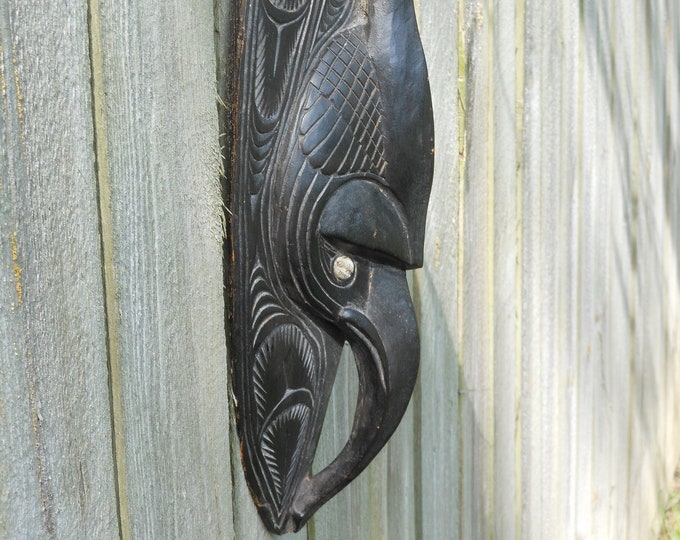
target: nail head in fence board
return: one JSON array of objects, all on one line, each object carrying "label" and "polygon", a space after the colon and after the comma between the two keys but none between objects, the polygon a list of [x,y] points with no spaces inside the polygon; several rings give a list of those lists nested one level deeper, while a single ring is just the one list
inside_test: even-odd
[{"label": "nail head in fence board", "polygon": [[43,3],[39,9],[22,1],[7,1],[0,8],[0,522],[0,538],[118,538],[107,365],[106,335],[94,156],[86,5],[82,2]]},{"label": "nail head in fence board", "polygon": [[121,380],[119,388],[125,446],[126,480],[125,489],[132,538],[160,537],[216,538],[233,536],[227,375],[222,274],[222,217],[218,170],[219,166],[213,2],[206,0],[126,1],[99,0],[100,10],[91,16],[100,18],[102,56],[107,153],[112,222],[113,262],[116,289],[112,293],[120,317],[118,343]]}]

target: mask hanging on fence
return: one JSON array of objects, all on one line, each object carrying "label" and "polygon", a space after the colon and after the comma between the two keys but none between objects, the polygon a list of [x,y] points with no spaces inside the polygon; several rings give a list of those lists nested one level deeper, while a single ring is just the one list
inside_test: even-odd
[{"label": "mask hanging on fence", "polygon": [[[246,0],[241,9],[241,24],[236,55],[237,86],[230,209],[233,213],[230,280],[233,385],[243,466],[251,493],[266,526],[276,534],[300,529],[314,512],[360,473],[385,444],[401,420],[415,384],[419,359],[418,333],[405,270],[422,266],[424,227],[433,169],[433,120],[426,68],[411,0]],[[350,437],[338,456],[325,469],[311,475],[311,468],[344,343],[352,348],[359,377],[358,401]]]}]

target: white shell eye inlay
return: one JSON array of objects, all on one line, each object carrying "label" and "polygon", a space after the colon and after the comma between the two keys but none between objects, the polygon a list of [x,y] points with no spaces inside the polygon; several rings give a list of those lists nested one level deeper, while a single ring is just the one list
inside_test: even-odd
[{"label": "white shell eye inlay", "polygon": [[335,258],[333,262],[333,274],[336,279],[341,282],[347,282],[354,276],[356,269],[356,263],[350,257],[342,255]]}]

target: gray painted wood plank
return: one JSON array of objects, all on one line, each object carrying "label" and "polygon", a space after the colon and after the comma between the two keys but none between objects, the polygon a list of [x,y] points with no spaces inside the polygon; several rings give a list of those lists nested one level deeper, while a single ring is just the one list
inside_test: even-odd
[{"label": "gray painted wood plank", "polygon": [[517,497],[520,471],[517,466],[519,451],[517,435],[518,427],[518,379],[521,356],[518,352],[519,340],[518,314],[521,306],[521,297],[518,293],[518,237],[517,118],[520,111],[516,90],[517,82],[516,45],[516,17],[522,15],[514,4],[495,0],[492,10],[492,41],[490,46],[493,56],[493,147],[494,197],[493,295],[494,419],[494,485],[493,489],[494,537],[512,539],[518,536],[520,501]]},{"label": "gray painted wood plank", "polygon": [[121,380],[112,389],[121,406],[122,417],[117,419],[117,451],[124,455],[124,471],[120,471],[125,534],[133,538],[220,538],[233,536],[230,440],[222,271],[222,208],[218,174],[219,164],[213,3],[206,0],[149,2],[102,0],[92,14],[101,28],[100,40],[92,48],[101,58],[101,88],[95,89],[104,112],[97,117],[107,166],[99,175],[110,198],[110,222],[104,230],[104,242],[111,250],[108,272],[114,286],[108,293],[113,313],[118,314],[117,332],[110,337],[117,345],[117,357],[113,359]]},{"label": "gray painted wood plank", "polygon": [[557,397],[556,432],[557,445],[554,465],[557,469],[559,491],[554,516],[557,524],[562,524],[561,537],[571,538],[575,537],[574,522],[576,460],[577,402],[578,389],[576,385],[579,363],[578,321],[579,299],[579,269],[578,265],[580,232],[580,168],[579,164],[581,112],[579,108],[583,76],[580,63],[581,37],[580,27],[573,23],[580,18],[580,7],[577,2],[565,2],[560,5],[559,17],[558,42],[551,33],[545,34],[556,43],[547,55],[561,54],[557,82],[550,83],[549,93],[553,94],[553,113],[558,121],[557,135],[555,143],[556,154],[553,172],[559,208],[556,235],[558,248],[556,290],[557,301],[554,331],[558,360],[556,374]]},{"label": "gray painted wood plank", "polygon": [[[579,385],[585,398],[580,400],[582,423],[579,436],[585,435],[587,441],[579,446],[579,457],[590,472],[587,478],[577,483],[577,493],[588,493],[580,509],[587,505],[588,516],[577,523],[577,533],[611,536],[609,513],[626,498],[625,486],[616,486],[613,471],[616,466],[625,466],[625,443],[617,448],[613,446],[617,422],[624,425],[628,422],[627,391],[621,380],[612,380],[611,372],[627,374],[630,357],[630,343],[625,338],[630,320],[630,305],[614,311],[614,301],[617,306],[625,304],[631,285],[629,242],[629,229],[616,219],[628,200],[622,191],[623,177],[614,173],[615,133],[609,120],[613,113],[609,96],[613,76],[609,56],[611,50],[612,18],[609,6],[601,4],[587,14],[585,25],[585,85],[590,89],[592,101],[584,105],[583,120],[589,131],[584,130],[583,145],[584,161],[582,204],[588,213],[582,213],[581,235],[588,244],[588,251],[583,253],[583,266],[589,273],[581,275],[581,313],[580,328],[581,354],[579,374]],[[615,264],[618,270],[617,284],[613,290],[611,268]],[[609,183],[598,182],[599,178],[610,178]],[[620,347],[613,355],[613,347]]]},{"label": "gray painted wood plank", "polygon": [[[608,291],[603,343],[607,368],[602,374],[607,375],[608,385],[602,387],[608,394],[608,401],[600,400],[600,406],[594,412],[599,416],[607,415],[602,422],[610,441],[608,453],[596,452],[595,466],[607,467],[610,473],[607,483],[600,481],[596,487],[599,505],[595,509],[594,526],[602,529],[608,519],[608,533],[622,538],[630,535],[630,519],[640,518],[630,514],[631,481],[628,477],[631,457],[631,428],[635,415],[633,393],[635,383],[631,369],[635,361],[635,339],[633,330],[637,317],[635,302],[639,292],[635,282],[636,258],[635,238],[638,229],[637,186],[640,173],[637,152],[636,117],[631,113],[637,100],[635,87],[634,62],[630,61],[637,46],[636,25],[632,4],[616,6],[614,11],[602,10],[600,29],[602,51],[611,50],[614,56],[613,67],[605,53],[595,58],[600,75],[599,88],[601,106],[600,123],[613,118],[610,174],[613,179],[610,190],[611,237],[607,265],[607,287]],[[617,45],[611,49],[614,40]]]},{"label": "gray painted wood plank", "polygon": [[[387,474],[385,486],[386,516],[385,530],[387,538],[401,539],[408,540],[416,537],[416,521],[415,472],[416,432],[415,399],[412,395],[411,400],[397,429],[386,447],[387,459]],[[413,298],[413,272],[408,272],[407,276],[411,294]]]},{"label": "gray painted wood plank", "polygon": [[576,273],[569,263],[574,261],[578,243],[577,212],[574,202],[577,198],[575,124],[576,104],[571,95],[577,91],[576,65],[578,37],[569,27],[573,19],[574,6],[562,5],[557,9],[539,2],[526,2],[524,10],[524,48],[522,57],[524,78],[521,172],[522,180],[521,244],[522,322],[522,377],[521,381],[522,411],[522,537],[567,536],[566,522],[568,514],[570,475],[575,467],[572,443],[576,427],[571,414],[574,409],[574,390],[571,384],[576,368],[574,360],[576,345]]},{"label": "gray painted wood plank", "polygon": [[366,519],[362,529],[364,538],[389,538],[388,520],[392,517],[388,515],[388,506],[387,502],[395,494],[398,498],[398,493],[392,493],[388,491],[388,460],[391,456],[390,449],[396,443],[391,439],[367,468],[362,478],[366,483],[367,496],[365,505],[361,506],[361,513]]},{"label": "gray painted wood plank", "polygon": [[568,538],[568,528],[563,526],[568,518],[570,475],[575,466],[571,444],[575,435],[573,382],[576,371],[576,352],[577,274],[571,262],[577,260],[578,232],[578,185],[576,181],[576,96],[578,92],[578,76],[576,69],[578,37],[572,22],[578,18],[575,4],[564,3],[559,6],[544,4],[527,4],[527,11],[536,10],[527,20],[526,27],[538,46],[525,50],[525,70],[537,71],[531,95],[530,116],[537,115],[529,121],[530,129],[537,129],[540,146],[531,151],[537,163],[531,167],[536,176],[524,178],[524,183],[535,182],[539,184],[535,191],[539,199],[535,215],[525,214],[522,219],[537,220],[536,243],[530,246],[539,265],[536,270],[541,286],[527,291],[534,297],[538,319],[532,323],[539,333],[537,349],[539,361],[526,384],[539,383],[531,391],[540,395],[535,428],[540,433],[534,455],[540,455],[540,464],[535,464],[540,484],[538,495],[542,505],[540,514],[534,514],[532,523],[538,518],[538,535]]},{"label": "gray painted wood plank", "polygon": [[457,322],[462,326],[460,385],[459,389],[461,449],[461,538],[487,538],[493,534],[493,498],[488,496],[494,489],[493,453],[494,443],[493,399],[494,395],[493,348],[493,314],[494,204],[493,137],[491,116],[493,112],[493,91],[491,54],[489,39],[491,19],[486,5],[475,1],[466,2],[462,13],[465,44],[465,66],[466,88],[463,100],[465,108],[464,185],[461,193],[463,242],[458,254],[461,259],[462,288],[459,292],[459,300],[464,317]]},{"label": "gray painted wood plank", "polygon": [[545,511],[541,493],[543,468],[542,437],[542,405],[543,389],[541,354],[541,293],[550,293],[543,281],[548,277],[542,270],[542,202],[541,197],[544,180],[541,173],[541,157],[542,141],[540,108],[542,95],[541,80],[542,71],[541,10],[540,3],[529,1],[525,2],[524,75],[522,151],[522,211],[521,216],[522,260],[521,275],[522,291],[522,373],[521,392],[522,514],[522,538],[541,538],[542,517]]},{"label": "gray painted wood plank", "polygon": [[459,266],[458,249],[462,241],[459,208],[459,188],[463,178],[459,164],[459,154],[464,151],[464,140],[459,138],[459,115],[463,114],[460,92],[464,90],[464,78],[459,79],[458,29],[460,13],[458,3],[452,2],[443,9],[436,2],[421,2],[420,7],[421,34],[429,71],[435,122],[435,170],[424,245],[424,267],[413,274],[414,298],[421,340],[421,358],[419,378],[414,395],[415,433],[414,464],[416,509],[416,538],[458,538],[461,523],[460,502],[459,362]]},{"label": "gray painted wood plank", "polygon": [[[673,144],[669,139],[670,125],[674,120],[666,112],[669,108],[666,95],[668,91],[667,60],[675,55],[669,53],[669,21],[673,16],[676,21],[680,12],[678,5],[657,0],[650,4],[648,12],[650,32],[650,71],[649,106],[653,112],[650,116],[653,165],[650,180],[651,193],[649,213],[650,233],[653,237],[648,253],[656,255],[651,271],[655,276],[650,279],[652,292],[647,299],[648,309],[651,313],[649,330],[652,349],[658,357],[653,383],[649,391],[657,393],[658,404],[649,399],[651,414],[655,419],[656,448],[652,455],[657,508],[665,504],[667,499],[666,495],[677,461],[667,446],[668,438],[678,439],[668,421],[673,415],[671,404],[675,390],[667,385],[669,363],[673,363],[667,345],[668,328],[672,319],[668,319],[668,305],[672,301],[666,278],[666,260],[668,255],[666,210],[669,194],[666,183],[668,168],[671,163],[670,149]],[[660,527],[660,518],[654,523],[654,533]],[[680,176],[676,176],[676,185],[680,180]],[[680,59],[675,56],[677,66]],[[680,140],[674,146],[680,147]]]},{"label": "gray painted wood plank", "polygon": [[595,425],[598,421],[596,386],[599,374],[596,368],[603,360],[601,339],[603,319],[606,308],[603,267],[606,262],[606,235],[608,228],[608,202],[611,197],[608,184],[596,181],[601,177],[608,177],[607,163],[609,138],[607,123],[603,121],[607,114],[606,85],[608,79],[600,60],[606,56],[608,34],[606,21],[599,6],[591,5],[585,7],[582,52],[583,87],[582,110],[580,200],[580,224],[579,257],[582,262],[579,283],[579,353],[577,379],[577,414],[576,479],[574,485],[576,496],[574,534],[586,537],[593,535],[593,502],[597,488],[594,484],[597,471],[594,463],[593,448],[599,441],[594,436]]},{"label": "gray painted wood plank", "polygon": [[416,537],[416,509],[415,486],[415,423],[419,420],[415,418],[413,397],[411,402],[405,413],[400,425],[393,435],[386,449],[387,453],[387,481],[385,487],[385,498],[387,505],[385,513],[386,523],[386,538],[408,540]]},{"label": "gray painted wood plank", "polygon": [[[632,67],[635,77],[632,82],[633,105],[637,108],[632,118],[636,128],[630,150],[632,154],[630,175],[633,223],[631,229],[631,247],[633,263],[633,296],[632,300],[633,322],[631,326],[632,338],[632,356],[630,365],[631,379],[631,415],[629,428],[630,450],[627,474],[629,495],[628,502],[628,526],[626,532],[629,538],[639,537],[641,533],[649,533],[645,517],[648,511],[646,500],[648,495],[649,479],[646,469],[645,449],[646,437],[643,397],[645,371],[644,360],[644,325],[640,319],[644,302],[644,284],[640,277],[641,266],[639,236],[646,236],[643,230],[644,218],[640,216],[644,210],[641,198],[645,186],[649,163],[643,143],[645,139],[648,119],[643,116],[649,112],[645,102],[645,84],[648,50],[646,44],[639,41],[647,38],[647,30],[641,25],[635,25],[634,30],[636,43],[631,60]],[[637,20],[645,20],[644,5],[634,5],[631,10]]]},{"label": "gray painted wood plank", "polygon": [[118,538],[118,531],[108,384],[106,334],[94,156],[86,5],[80,2],[45,3],[38,9],[24,2],[8,1],[0,5],[0,538]]},{"label": "gray painted wood plank", "polygon": [[680,126],[671,119],[680,118],[680,101],[675,97],[680,95],[680,71],[676,68],[680,62],[680,5],[667,5],[668,11],[665,18],[664,39],[667,54],[665,60],[665,109],[667,113],[664,127],[665,135],[664,175],[666,186],[666,226],[665,271],[667,283],[667,310],[665,319],[668,327],[666,334],[667,373],[666,378],[668,402],[665,431],[667,438],[666,444],[667,474],[670,480],[671,471],[678,465],[672,461],[680,454],[680,437],[675,437],[675,426],[680,425],[680,393],[676,391],[680,386],[680,184],[677,180],[680,176]]},{"label": "gray painted wood plank", "polygon": [[[646,41],[637,47],[640,66],[636,73],[639,84],[638,109],[640,114],[637,133],[640,150],[639,207],[639,225],[636,236],[637,270],[636,277],[639,290],[636,306],[636,361],[633,367],[637,386],[634,394],[639,415],[634,425],[640,447],[639,489],[636,493],[641,516],[654,515],[658,507],[663,503],[659,491],[664,476],[661,452],[663,434],[659,428],[664,414],[664,388],[663,307],[664,303],[662,237],[663,200],[662,130],[663,115],[658,113],[664,108],[663,101],[658,99],[658,90],[664,79],[659,72],[659,59],[661,54],[663,34],[658,34],[659,16],[658,3],[652,2],[639,11],[640,20],[644,22],[640,37]],[[631,529],[630,534],[640,536],[651,534],[650,523],[640,520],[637,526]]]}]

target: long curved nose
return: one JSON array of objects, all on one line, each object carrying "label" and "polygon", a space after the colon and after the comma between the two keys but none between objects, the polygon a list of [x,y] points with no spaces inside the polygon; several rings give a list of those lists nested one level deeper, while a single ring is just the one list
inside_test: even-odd
[{"label": "long curved nose", "polygon": [[338,324],[345,332],[355,357],[359,381],[359,392],[352,431],[346,445],[334,461],[316,475],[307,478],[301,483],[291,508],[291,525],[297,531],[312,514],[365,468],[385,444],[396,428],[406,409],[416,381],[419,361],[419,339],[415,316],[407,285],[405,271],[377,264],[372,270],[371,282],[365,302],[361,305],[345,307],[339,314]]}]

